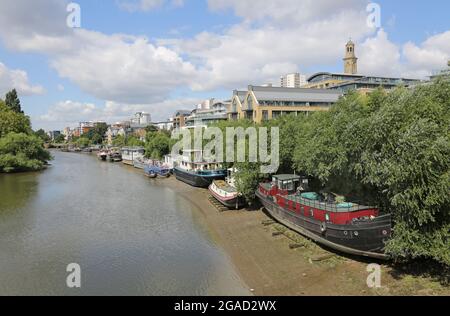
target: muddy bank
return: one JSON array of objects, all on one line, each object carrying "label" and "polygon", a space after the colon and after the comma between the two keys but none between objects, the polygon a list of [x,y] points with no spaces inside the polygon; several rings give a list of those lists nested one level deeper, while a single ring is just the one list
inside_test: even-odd
[{"label": "muddy bank", "polygon": [[[430,278],[405,274],[401,275],[396,270],[382,262],[362,261],[365,259],[346,257],[328,251],[275,223],[262,211],[236,211],[220,212],[210,203],[208,191],[187,186],[173,177],[163,181],[159,181],[157,185],[168,186],[175,190],[184,198],[196,206],[204,220],[210,229],[215,242],[225,249],[240,276],[255,295],[271,296],[300,295],[450,295],[449,288]],[[381,283],[382,287],[377,289],[368,289],[367,280],[369,274],[366,270],[369,263],[377,263],[382,265]]]}]

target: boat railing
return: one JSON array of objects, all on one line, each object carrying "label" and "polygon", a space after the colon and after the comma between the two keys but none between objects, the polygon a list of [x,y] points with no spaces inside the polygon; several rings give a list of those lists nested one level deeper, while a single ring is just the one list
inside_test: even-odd
[{"label": "boat railing", "polygon": [[336,213],[343,212],[354,212],[368,210],[372,209],[376,209],[376,207],[366,206],[361,205],[351,202],[346,202],[341,204],[343,205],[329,203],[325,201],[313,200],[307,199],[300,196],[296,194],[294,195],[290,195],[286,197],[281,197],[288,201],[292,201],[303,205],[311,207],[315,209],[324,210]]}]

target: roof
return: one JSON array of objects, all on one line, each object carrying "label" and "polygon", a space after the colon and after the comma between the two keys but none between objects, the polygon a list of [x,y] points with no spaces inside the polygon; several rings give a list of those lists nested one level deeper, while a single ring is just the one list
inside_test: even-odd
[{"label": "roof", "polygon": [[242,104],[243,100],[244,101],[246,94],[247,96],[247,91],[243,91],[235,90],[233,92],[233,96],[238,96]]},{"label": "roof", "polygon": [[258,87],[250,86],[248,89],[254,93],[258,101],[277,101],[300,102],[310,102],[333,103],[337,102],[342,93],[338,91],[332,90],[319,89],[301,88],[291,88],[269,87]]},{"label": "roof", "polygon": [[281,181],[298,180],[302,179],[301,178],[300,176],[291,174],[281,174],[279,175],[274,175],[273,177]]},{"label": "roof", "polygon": [[361,78],[361,79],[368,78],[374,78],[391,80],[395,80],[416,81],[421,81],[418,79],[403,78],[391,77],[375,76],[369,75],[355,74],[337,73],[323,72],[319,72],[315,74],[314,74],[307,79],[308,82],[319,76],[332,76],[349,77],[356,78],[354,79]]},{"label": "roof", "polygon": [[176,116],[183,116],[190,115],[192,112],[192,110],[178,110],[175,115]]},{"label": "roof", "polygon": [[336,76],[345,76],[359,78],[365,77],[363,75],[355,74],[336,73],[324,72],[319,72],[310,76],[307,80],[309,82],[316,77],[326,75],[331,76],[335,75]]}]

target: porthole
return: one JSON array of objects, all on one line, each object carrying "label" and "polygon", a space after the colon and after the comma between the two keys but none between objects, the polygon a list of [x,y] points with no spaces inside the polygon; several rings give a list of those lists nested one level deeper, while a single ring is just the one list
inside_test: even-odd
[{"label": "porthole", "polygon": [[359,236],[359,232],[357,231],[355,231],[354,234],[355,236]]},{"label": "porthole", "polygon": [[347,236],[348,235],[348,231],[344,231],[344,235]]}]

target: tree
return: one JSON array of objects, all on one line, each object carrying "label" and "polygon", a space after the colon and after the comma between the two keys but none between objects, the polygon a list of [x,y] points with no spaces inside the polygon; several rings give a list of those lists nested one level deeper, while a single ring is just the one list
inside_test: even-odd
[{"label": "tree", "polygon": [[20,113],[13,111],[0,99],[0,137],[5,137],[9,132],[22,133],[27,133],[25,134],[31,133],[31,126],[30,121],[28,117]]},{"label": "tree", "polygon": [[124,136],[123,135],[119,135],[114,138],[112,144],[113,142],[113,146],[118,147],[122,147],[126,146],[126,140]]},{"label": "tree", "polygon": [[140,147],[144,145],[144,143],[135,136],[130,136],[126,138],[126,145],[132,147]]},{"label": "tree", "polygon": [[11,132],[6,137],[0,138],[0,172],[9,172],[32,171],[41,170],[45,165],[52,158],[49,152],[44,149],[42,140],[36,136],[22,133],[17,133]]},{"label": "tree", "polygon": [[[32,130],[29,118],[23,114],[20,108],[20,101],[15,102],[14,99],[15,92],[10,94],[7,97],[9,105],[8,106],[0,99],[0,172],[8,172],[31,171],[42,169],[51,158],[50,153],[44,149],[42,139],[34,134]],[[10,105],[16,104],[15,108]]]},{"label": "tree", "polygon": [[23,114],[23,112],[21,109],[20,99],[18,97],[17,92],[14,88],[13,90],[7,93],[6,96],[5,100],[6,106],[8,106],[14,112]]},{"label": "tree", "polygon": [[41,138],[44,142],[48,142],[50,141],[50,137],[48,135],[43,129],[40,129],[34,133],[37,137]]},{"label": "tree", "polygon": [[61,134],[57,136],[54,141],[57,144],[61,144],[65,142],[65,136],[62,134]]},{"label": "tree", "polygon": [[146,138],[147,142],[145,147],[146,153],[146,157],[158,160],[162,159],[166,155],[170,153],[170,150],[172,141],[170,137],[166,133],[160,132],[151,132],[147,134]]},{"label": "tree", "polygon": [[108,127],[106,123],[100,123],[96,125],[95,125],[86,135],[89,140],[94,144],[102,144],[103,142],[104,137],[108,129]]},{"label": "tree", "polygon": [[89,147],[92,143],[90,139],[84,135],[75,140],[75,144],[80,148],[84,148]]},{"label": "tree", "polygon": [[145,129],[147,133],[156,132],[158,131],[158,128],[157,127],[153,125],[150,125],[145,128]]}]

